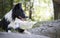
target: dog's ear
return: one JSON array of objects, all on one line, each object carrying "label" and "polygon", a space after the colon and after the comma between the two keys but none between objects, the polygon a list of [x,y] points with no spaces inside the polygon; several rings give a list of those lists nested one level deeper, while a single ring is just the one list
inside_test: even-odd
[{"label": "dog's ear", "polygon": [[22,4],[20,3],[19,3],[15,5],[13,9],[18,9],[22,8]]}]

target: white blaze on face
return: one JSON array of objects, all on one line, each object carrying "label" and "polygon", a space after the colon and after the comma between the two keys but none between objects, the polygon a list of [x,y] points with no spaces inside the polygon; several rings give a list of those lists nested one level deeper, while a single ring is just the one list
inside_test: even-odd
[{"label": "white blaze on face", "polygon": [[8,19],[6,20],[11,22],[12,20],[12,10],[11,10],[5,15],[5,19]]}]

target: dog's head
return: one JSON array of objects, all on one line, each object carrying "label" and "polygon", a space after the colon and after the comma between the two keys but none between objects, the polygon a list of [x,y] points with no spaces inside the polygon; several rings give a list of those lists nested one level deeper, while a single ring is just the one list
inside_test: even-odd
[{"label": "dog's head", "polygon": [[12,11],[13,12],[12,15],[13,19],[17,18],[16,17],[20,19],[23,18],[27,18],[27,16],[25,16],[24,9],[23,11],[21,3],[19,3],[15,5]]}]

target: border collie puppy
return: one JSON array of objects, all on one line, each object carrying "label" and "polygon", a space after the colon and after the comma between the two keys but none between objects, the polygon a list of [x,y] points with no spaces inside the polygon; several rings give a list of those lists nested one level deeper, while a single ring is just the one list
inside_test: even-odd
[{"label": "border collie puppy", "polygon": [[[6,31],[7,33],[9,29],[8,30],[8,26],[10,23],[15,21],[15,18],[21,19],[22,18],[26,18],[24,11],[23,11],[21,3],[16,4],[13,8],[14,9],[12,9],[6,14],[5,15],[0,22],[0,27]],[[25,30],[21,29],[19,30],[23,31]]]},{"label": "border collie puppy", "polygon": [[[31,34],[31,33],[27,31],[27,29],[31,29],[36,22],[30,21],[21,20],[17,18],[15,18],[15,20],[12,24],[12,21],[8,26],[8,28],[11,28],[18,31],[20,33]],[[9,32],[11,32],[10,29]],[[22,31],[20,30],[23,29]],[[13,26],[12,27],[12,25],[13,25]]]}]

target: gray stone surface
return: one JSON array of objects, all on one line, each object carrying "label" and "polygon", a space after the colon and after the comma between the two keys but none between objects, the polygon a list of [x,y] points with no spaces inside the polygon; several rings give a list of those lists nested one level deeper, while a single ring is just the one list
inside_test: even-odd
[{"label": "gray stone surface", "polygon": [[56,21],[47,22],[39,25],[41,26],[30,30],[27,30],[34,34],[37,35],[43,35],[48,36],[52,38],[60,38],[60,20],[54,20]]},{"label": "gray stone surface", "polygon": [[32,35],[34,34],[31,35],[25,34],[13,33],[12,33],[0,32],[0,38],[49,38],[49,37],[41,35]]},{"label": "gray stone surface", "polygon": [[41,26],[37,27],[35,27],[35,28],[27,30],[31,33],[31,35],[25,34],[16,33],[12,33],[0,32],[0,38],[60,38],[60,20],[56,20],[54,21],[46,22],[39,25]]}]

